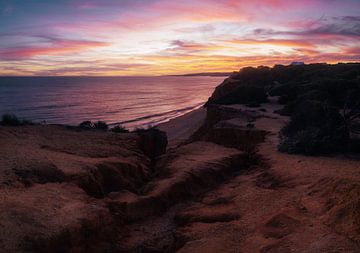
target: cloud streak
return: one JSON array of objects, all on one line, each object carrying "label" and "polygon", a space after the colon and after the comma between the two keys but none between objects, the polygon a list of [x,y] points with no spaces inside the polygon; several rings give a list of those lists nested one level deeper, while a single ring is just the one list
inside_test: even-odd
[{"label": "cloud streak", "polygon": [[360,36],[360,18],[358,11],[360,4],[359,0],[300,0],[296,1],[280,0],[187,0],[179,1],[157,0],[67,0],[51,1],[39,0],[19,2],[0,1],[0,75],[33,74],[71,75],[84,73],[90,75],[140,75],[174,74],[190,72],[219,71],[231,71],[247,65],[272,65],[280,63],[284,64],[294,61],[317,62],[360,61],[358,41]]},{"label": "cloud streak", "polygon": [[77,53],[91,49],[101,47],[109,46],[111,43],[104,42],[92,41],[70,40],[57,40],[46,46],[22,47],[8,48],[4,49],[0,49],[0,59],[13,60],[25,59],[38,56],[62,55],[72,53]]}]

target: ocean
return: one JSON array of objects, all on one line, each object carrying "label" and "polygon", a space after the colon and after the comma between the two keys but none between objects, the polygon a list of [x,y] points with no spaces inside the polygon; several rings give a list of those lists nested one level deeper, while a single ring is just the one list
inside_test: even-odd
[{"label": "ocean", "polygon": [[77,125],[86,120],[96,121],[100,120],[112,125],[119,124],[129,129],[153,126],[184,114],[201,107],[207,100],[215,88],[226,77],[194,76],[163,76],[161,77],[0,77],[0,115],[11,113],[19,117],[37,122],[45,122],[49,124],[60,124]]}]

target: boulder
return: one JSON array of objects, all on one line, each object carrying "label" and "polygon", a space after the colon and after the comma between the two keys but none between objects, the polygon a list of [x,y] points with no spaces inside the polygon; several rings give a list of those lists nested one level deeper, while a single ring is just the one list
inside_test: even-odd
[{"label": "boulder", "polygon": [[139,146],[140,148],[144,153],[146,155],[151,159],[152,159],[165,153],[168,142],[166,133],[160,130],[155,128],[153,128],[146,130],[137,132],[140,137],[139,142]]},{"label": "boulder", "polygon": [[207,115],[204,124],[191,136],[190,141],[195,141],[197,140],[213,142],[223,146],[236,148],[248,151],[264,140],[267,133],[266,131],[257,129],[254,123],[248,123],[251,122],[255,122],[258,117],[262,115],[257,111],[239,109],[229,106],[216,105],[214,104],[207,107]]}]

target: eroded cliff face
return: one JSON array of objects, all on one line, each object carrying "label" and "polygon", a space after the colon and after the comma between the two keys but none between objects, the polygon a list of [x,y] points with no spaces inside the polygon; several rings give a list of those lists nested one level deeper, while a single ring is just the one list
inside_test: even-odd
[{"label": "eroded cliff face", "polygon": [[136,194],[140,194],[142,187],[152,179],[152,159],[166,151],[166,134],[154,130],[143,132],[139,134],[117,134],[98,131],[81,131],[76,129],[59,126],[38,126],[0,127],[0,189],[1,203],[0,210],[1,216],[0,249],[5,252],[102,252],[113,248],[114,235],[121,230],[120,221],[111,211],[106,200],[111,192],[127,191]]},{"label": "eroded cliff face", "polygon": [[190,137],[189,141],[201,140],[216,143],[223,146],[236,148],[242,150],[248,151],[253,149],[260,143],[264,141],[267,132],[268,131],[256,128],[254,123],[256,119],[262,117],[261,111],[257,110],[253,110],[245,107],[243,108],[238,108],[231,106],[213,104],[207,106],[207,114],[203,125]]},{"label": "eroded cliff face", "polygon": [[[278,133],[280,129],[288,119],[284,117],[273,113],[280,105],[270,102],[255,110],[242,105],[227,106],[225,111],[230,111],[224,119],[232,122],[231,126],[244,127],[247,123],[249,118],[243,116],[250,114],[256,119],[251,119],[254,131],[266,131],[266,137],[255,146],[255,153],[260,159],[247,169],[196,199],[189,201],[186,205],[175,212],[176,230],[175,236],[179,241],[183,240],[183,245],[176,252],[250,252],[359,252],[359,210],[358,206],[359,198],[358,194],[360,178],[358,174],[360,167],[359,161],[336,157],[313,157],[280,153],[277,149],[278,141]],[[214,120],[210,120],[211,124],[207,124],[196,134],[196,138],[209,138],[212,134],[212,128],[221,122],[218,116],[221,112],[207,114]],[[228,139],[224,137],[222,145],[229,145]],[[236,141],[241,142],[246,140],[243,135]],[[222,111],[223,107],[215,106],[218,110]]]},{"label": "eroded cliff face", "polygon": [[[9,252],[129,252],[153,250],[158,252],[173,251],[182,245],[183,240],[175,237],[177,222],[186,223],[186,218],[175,218],[174,210],[188,201],[199,197],[209,190],[248,168],[255,162],[255,158],[235,145],[221,142],[222,135],[213,140],[213,133],[203,138],[194,139],[177,148],[168,150],[165,155],[167,141],[165,133],[156,130],[119,134],[89,130],[82,130],[60,126],[36,126],[0,127],[1,145],[1,164],[0,171],[2,204],[0,208],[1,217],[0,222],[4,229],[0,235],[1,248]],[[154,231],[141,234],[135,229],[139,226],[146,231],[148,220],[164,216],[172,217],[154,226]],[[213,124],[209,117],[204,123],[213,126],[227,118],[218,109],[219,119]],[[161,240],[156,232],[160,226],[161,236],[166,230],[167,240]],[[241,138],[242,142],[248,137],[236,134],[232,138]]]}]

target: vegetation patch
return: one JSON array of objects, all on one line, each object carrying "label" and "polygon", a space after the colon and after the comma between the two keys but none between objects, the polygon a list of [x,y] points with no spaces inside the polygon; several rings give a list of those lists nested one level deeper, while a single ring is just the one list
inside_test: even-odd
[{"label": "vegetation patch", "polygon": [[120,125],[118,125],[114,127],[109,130],[115,133],[127,133],[130,131],[128,130],[124,127]]},{"label": "vegetation patch", "polygon": [[108,130],[109,126],[105,122],[101,121],[94,122],[88,121],[82,121],[84,122],[80,123],[78,127],[85,130],[97,129],[98,130]]},{"label": "vegetation patch", "polygon": [[267,101],[267,95],[265,89],[262,87],[253,86],[247,85],[242,85],[244,86],[240,86],[235,90],[229,94],[223,97],[216,101],[217,104],[247,104],[252,106],[250,107],[258,107],[260,103],[268,102]]},{"label": "vegetation patch", "polygon": [[359,153],[360,133],[360,63],[350,63],[344,64],[340,63],[335,65],[324,64],[292,65],[288,66],[278,65],[271,68],[261,66],[256,68],[251,67],[245,68],[238,72],[234,73],[216,89],[207,104],[245,104],[253,108],[266,101],[268,96],[276,96],[278,103],[284,107],[274,112],[290,117],[289,123],[281,130],[280,137],[279,150],[283,152],[311,155],[348,151]]},{"label": "vegetation patch", "polygon": [[34,124],[30,121],[25,119],[19,119],[16,115],[12,114],[5,114],[1,116],[3,117],[2,118],[1,125],[8,126],[18,126],[27,125],[31,125]]},{"label": "vegetation patch", "polygon": [[318,101],[307,100],[299,104],[292,115],[288,124],[284,126],[280,133],[280,137],[279,150],[283,152],[292,153],[299,153],[309,155],[313,155],[331,153],[340,151],[344,151],[345,147],[349,140],[349,133],[345,126],[343,118],[336,108],[332,107],[327,104],[322,103]]}]

